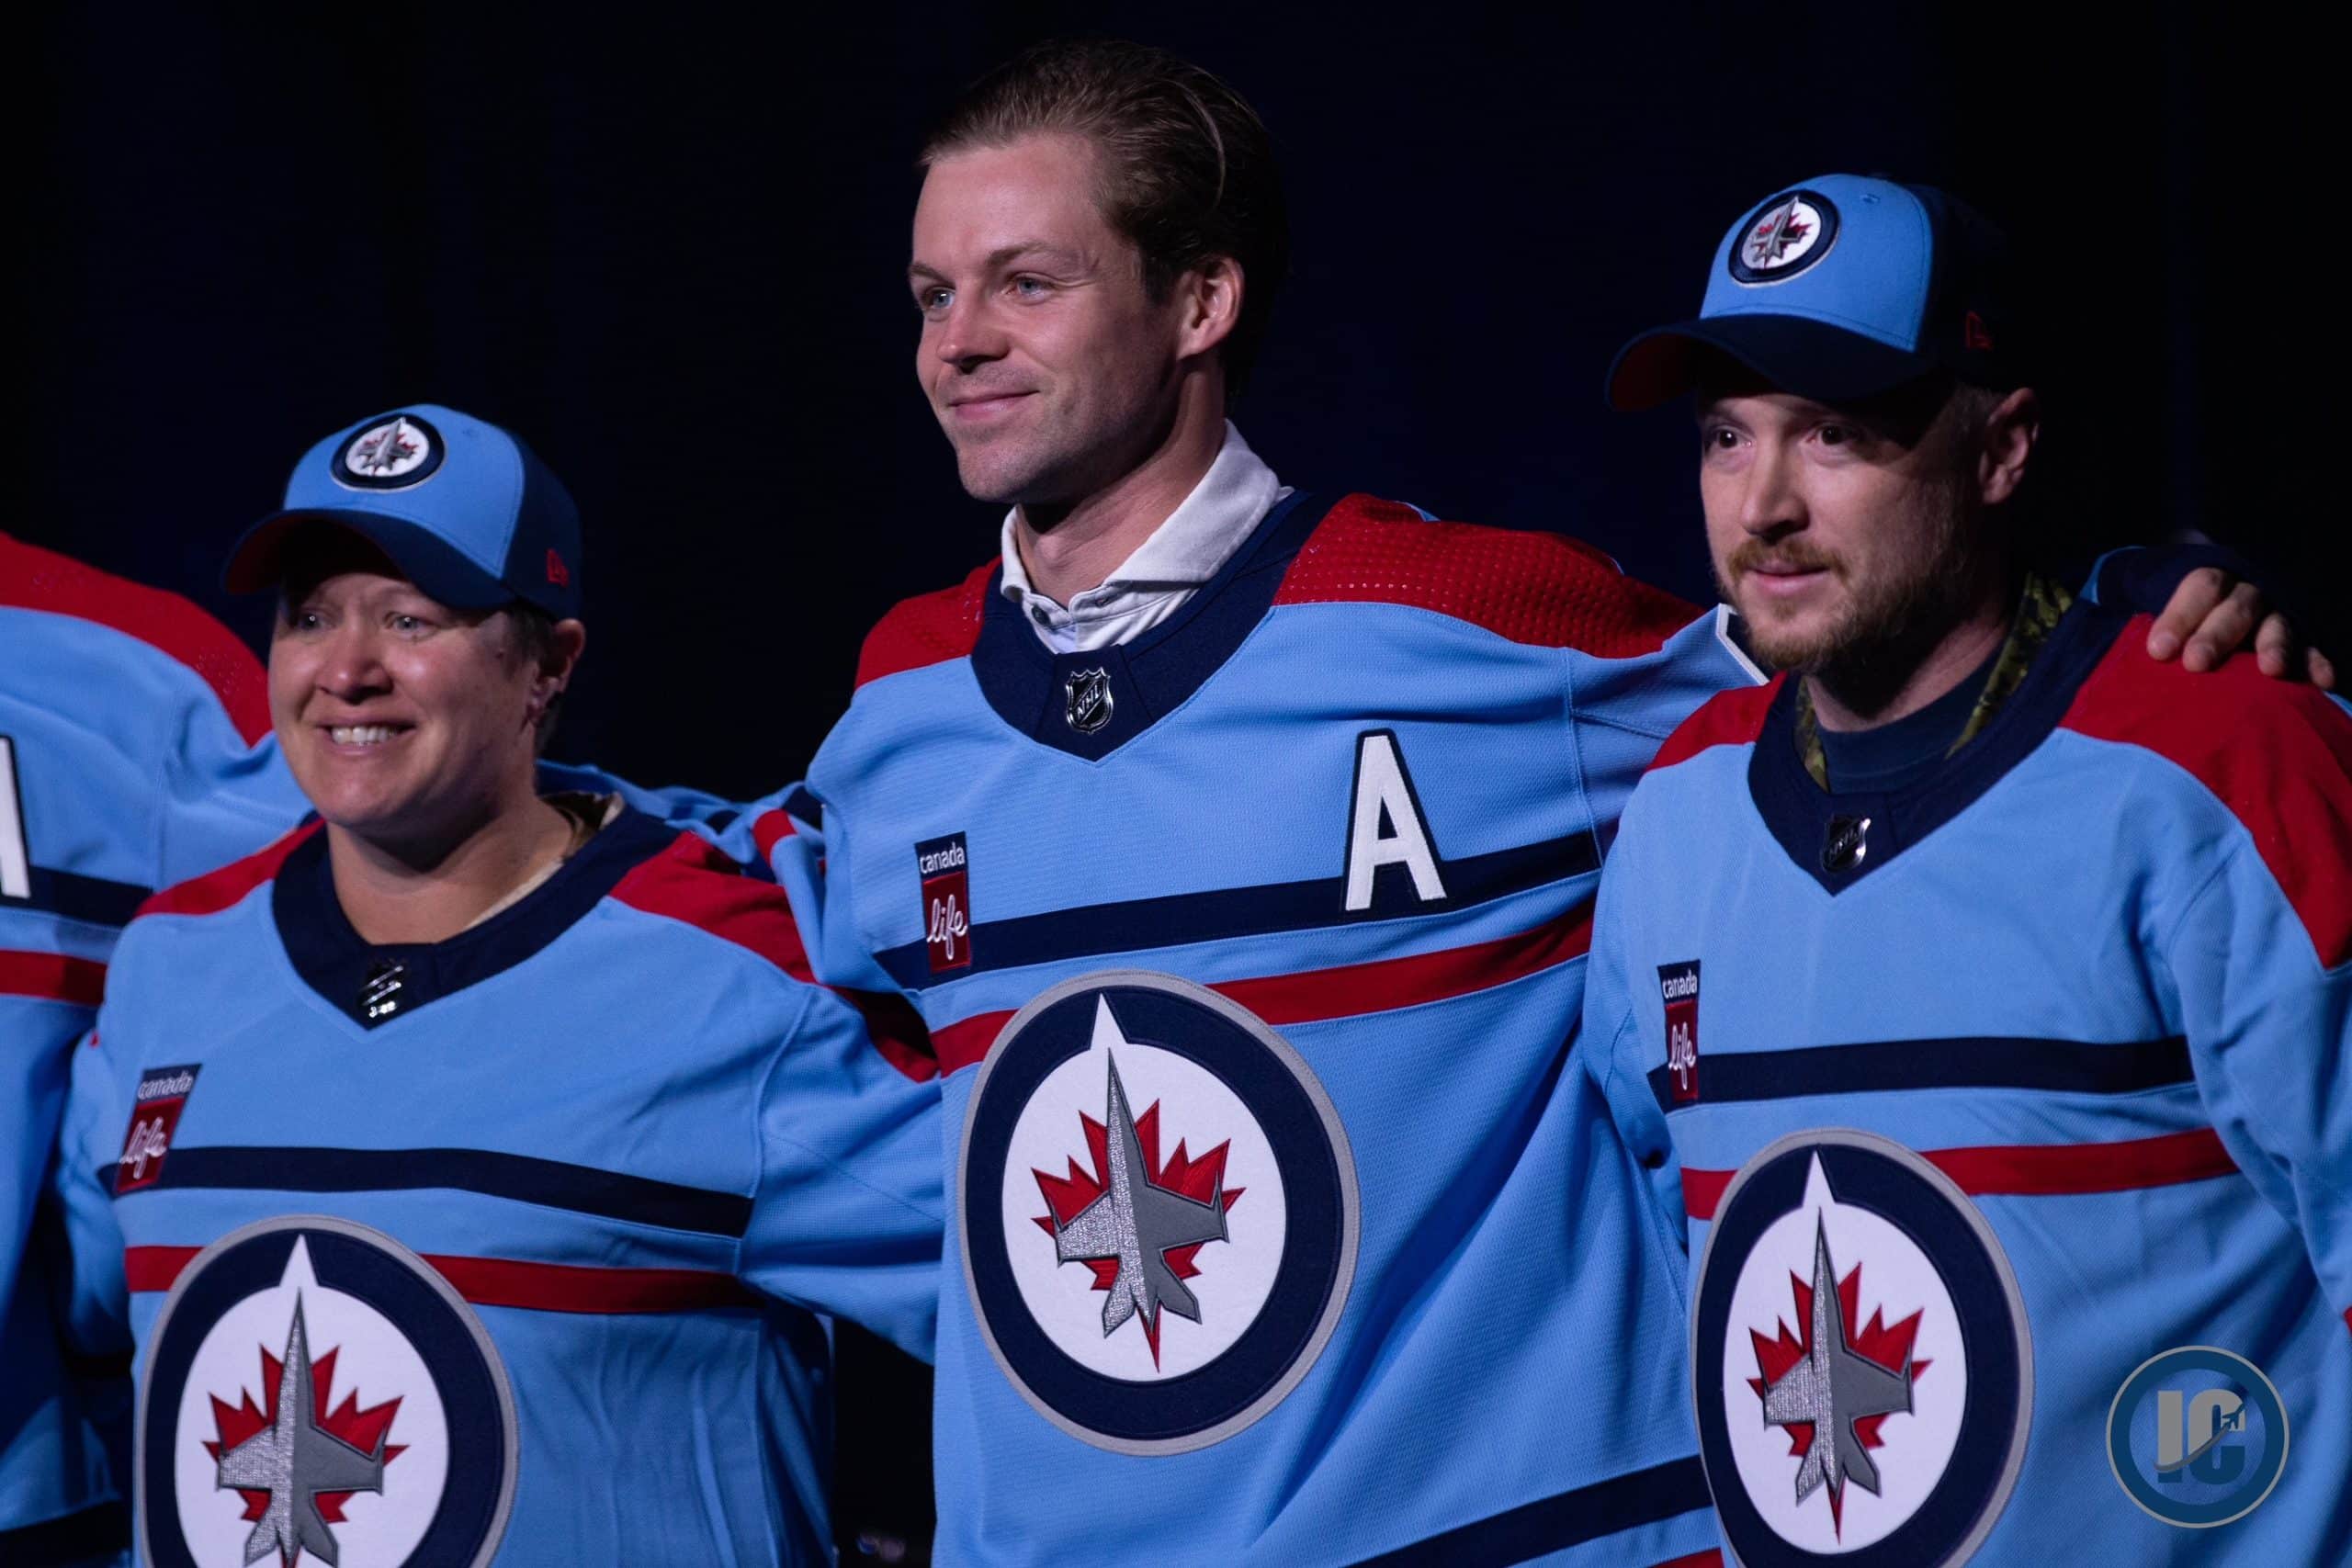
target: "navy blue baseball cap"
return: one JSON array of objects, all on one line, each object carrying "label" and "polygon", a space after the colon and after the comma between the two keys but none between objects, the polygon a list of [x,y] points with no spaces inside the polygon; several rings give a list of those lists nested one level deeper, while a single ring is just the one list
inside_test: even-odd
[{"label": "navy blue baseball cap", "polygon": [[1831,405],[1863,400],[1939,371],[1975,384],[2007,389],[2026,383],[2006,241],[1994,224],[1937,187],[1846,175],[1826,175],[1773,195],[1734,224],[1718,247],[1697,319],[1642,333],[1621,349],[1608,374],[1607,400],[1618,410],[1649,408],[1688,391],[1709,350],[1727,355],[1782,389]]},{"label": "navy blue baseball cap", "polygon": [[288,537],[309,524],[329,523],[355,532],[375,545],[431,598],[459,609],[493,609],[520,599],[561,620],[580,614],[581,531],[575,502],[558,479],[518,438],[495,425],[439,405],[418,404],[361,421],[315,444],[292,470],[281,510],[252,526],[237,543],[223,576],[229,592],[244,592],[275,587],[282,573],[280,555]]}]

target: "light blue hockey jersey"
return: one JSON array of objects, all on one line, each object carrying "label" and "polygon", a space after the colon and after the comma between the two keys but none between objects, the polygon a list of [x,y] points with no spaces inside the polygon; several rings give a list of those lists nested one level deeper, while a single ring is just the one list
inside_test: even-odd
[{"label": "light blue hockey jersey", "polygon": [[75,1332],[137,1342],[136,1465],[142,1551],[161,1568],[245,1562],[258,1556],[437,1565],[828,1562],[829,1351],[816,1311],[851,1315],[927,1355],[938,1285],[937,1094],[880,1059],[847,1003],[813,983],[784,897],[691,834],[627,811],[514,908],[439,944],[369,947],[341,915],[316,827],[152,902],[121,940],[96,1037],[76,1057],[61,1158],[76,1263]]},{"label": "light blue hockey jersey", "polygon": [[1980,1548],[1979,1562],[2320,1563],[2352,1556],[2352,718],[2324,694],[2261,678],[2247,656],[2206,677],[2146,659],[2145,621],[2077,604],[1988,728],[1928,777],[1887,795],[1831,795],[1812,783],[1792,738],[1792,684],[1719,696],[1669,742],[1627,807],[1600,899],[1583,1054],[1654,1177],[1659,1215],[1689,1242],[1692,1399],[1727,1544],[1742,1563],[1939,1563]]},{"label": "light blue hockey jersey", "polygon": [[117,1495],[88,1408],[115,1403],[102,1379],[69,1376],[52,1315],[54,1235],[35,1235],[36,1208],[64,1099],[72,1043],[89,1029],[119,928],[149,893],[249,852],[286,830],[306,809],[276,757],[260,666],[232,634],[184,599],[125,581],[0,533],[0,1561],[36,1552],[29,1540],[7,1533],[58,1520]]},{"label": "light blue hockey jersey", "polygon": [[1679,1374],[1672,1264],[1604,1110],[1567,1063],[1601,843],[1657,741],[1713,691],[1750,679],[1717,624],[1562,538],[1430,523],[1405,506],[1299,496],[1277,507],[1219,576],[1167,622],[1122,647],[1057,658],[1041,646],[983,568],[957,587],[900,605],[866,641],[856,697],[786,809],[754,819],[781,880],[824,905],[820,974],[832,984],[912,1000],[942,1072],[950,1218],[935,1393],[940,1561],[992,1564],[1141,1559],[1174,1564],[1675,1561],[1713,1545]]}]

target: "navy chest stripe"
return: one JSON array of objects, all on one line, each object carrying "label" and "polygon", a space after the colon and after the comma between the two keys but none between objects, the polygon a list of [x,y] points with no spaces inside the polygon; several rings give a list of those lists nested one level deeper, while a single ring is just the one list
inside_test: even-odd
[{"label": "navy chest stripe", "polygon": [[1700,1065],[1701,1099],[1692,1105],[1676,1105],[1667,1066],[1653,1068],[1646,1077],[1660,1107],[1674,1114],[1713,1103],[1786,1100],[1826,1095],[1941,1088],[2018,1089],[2062,1093],[2121,1095],[2191,1082],[2194,1075],[2184,1037],[2137,1043],[2101,1043],[2017,1037],[1972,1037],[1875,1043],[1704,1055]]},{"label": "navy chest stripe", "polygon": [[1670,1461],[1533,1502],[1361,1562],[1355,1568],[1432,1568],[1465,1562],[1519,1562],[1707,1506],[1709,1498],[1701,1461],[1694,1456]]},{"label": "navy chest stripe", "polygon": [[29,895],[28,898],[0,898],[0,909],[28,908],[86,923],[117,928],[126,925],[153,890],[136,885],[33,865],[28,868]]},{"label": "navy chest stripe", "polygon": [[160,1179],[138,1191],[177,1188],[326,1192],[452,1190],[681,1231],[740,1238],[748,1228],[752,1204],[748,1197],[607,1171],[595,1168],[494,1151],[455,1148],[368,1150],[320,1147],[173,1147]]},{"label": "navy chest stripe", "polygon": [[[1345,870],[1329,878],[1215,890],[1089,906],[974,924],[969,934],[972,963],[955,977],[1078,958],[1273,934],[1460,909],[1596,870],[1600,862],[1591,834],[1583,833],[1439,863],[1446,898],[1419,902],[1403,867],[1384,868],[1369,909],[1347,911]],[[911,993],[928,988],[933,978],[925,942],[920,940],[881,953],[880,961],[898,985]],[[975,891],[975,904],[987,896],[984,888]]]}]

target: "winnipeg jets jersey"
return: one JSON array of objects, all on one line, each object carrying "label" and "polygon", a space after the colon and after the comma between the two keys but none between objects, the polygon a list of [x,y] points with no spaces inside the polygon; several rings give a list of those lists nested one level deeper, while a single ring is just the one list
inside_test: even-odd
[{"label": "winnipeg jets jersey", "polygon": [[1638,1206],[1640,1177],[1568,1059],[1601,842],[1657,741],[1710,693],[1748,678],[1717,624],[1561,538],[1434,523],[1394,503],[1291,496],[1174,617],[1121,647],[1056,656],[999,592],[995,565],[888,615],[865,645],[857,695],[787,808],[754,819],[781,880],[825,901],[820,974],[834,984],[912,1000],[937,1056],[952,1206],[941,1308],[935,1431],[942,1561],[996,1564],[1141,1558],[1168,1563],[1662,1562],[1713,1547],[1676,1362],[1678,1310],[1666,1237]]},{"label": "winnipeg jets jersey", "polygon": [[813,983],[783,897],[691,834],[627,811],[516,906],[439,944],[369,947],[342,916],[316,828],[153,901],[121,940],[96,1038],[76,1057],[62,1156],[76,1259],[75,1330],[136,1340],[139,1405],[134,1450],[141,1551],[160,1568],[230,1568],[259,1559],[444,1565],[827,1562],[828,1352],[819,1311],[855,1316],[920,1354],[930,1352],[940,1227],[935,1092],[880,1059],[847,1003]]},{"label": "winnipeg jets jersey", "polygon": [[262,671],[229,630],[181,598],[128,582],[0,534],[0,1559],[15,1552],[6,1532],[59,1519],[116,1494],[75,1383],[62,1363],[51,1310],[53,1235],[36,1236],[36,1205],[64,1100],[72,1043],[89,1028],[119,927],[152,891],[246,853],[287,829],[304,809],[270,740]]},{"label": "winnipeg jets jersey", "polygon": [[2317,1563],[2352,1558],[2352,717],[2324,694],[2261,678],[2248,657],[2200,677],[2145,657],[2146,621],[2080,603],[2066,615],[1991,724],[1926,778],[1883,795],[1833,794],[1815,786],[1792,739],[1793,684],[1718,696],[1669,741],[1627,807],[1600,900],[1582,1053],[1654,1178],[1660,1211],[1688,1228],[1692,1392],[1703,1457],[1731,1552],[1745,1564],[1987,1562]]}]

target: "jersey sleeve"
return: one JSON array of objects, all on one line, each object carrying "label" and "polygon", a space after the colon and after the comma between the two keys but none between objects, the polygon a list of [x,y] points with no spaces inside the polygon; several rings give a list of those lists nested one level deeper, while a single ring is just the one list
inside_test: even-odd
[{"label": "jersey sleeve", "polygon": [[[2352,951],[2343,931],[2318,933],[2322,948],[2251,840],[2242,840],[2190,903],[2165,951],[2201,1089],[2230,1154],[2265,1198],[2299,1226],[2327,1298],[2352,1328]],[[2334,818],[2333,876],[2341,900],[2352,877],[2352,815]]]},{"label": "jersey sleeve", "polygon": [[73,1353],[90,1358],[128,1357],[132,1348],[122,1235],[116,1218],[110,1181],[130,1111],[103,1044],[104,1012],[99,1029],[72,1051],[72,1076],[50,1180],[63,1220],[69,1263],[63,1292],[62,1331]]},{"label": "jersey sleeve", "polygon": [[944,1219],[941,1148],[944,1115],[937,1084],[910,1077],[877,1051],[856,1008],[826,988],[800,985],[802,1005],[791,1030],[767,1070],[758,1096],[759,1179],[751,1224],[743,1240],[741,1272],[754,1287],[822,1312],[854,1319],[928,1362],[933,1353]]},{"label": "jersey sleeve", "polygon": [[1604,856],[1615,836],[1617,824],[1634,786],[1665,739],[1709,698],[1729,688],[1760,685],[1768,677],[1737,643],[1737,619],[1725,605],[1700,615],[1661,640],[1653,651],[1607,659],[1578,651],[1568,651],[1571,724],[1585,793]]}]

